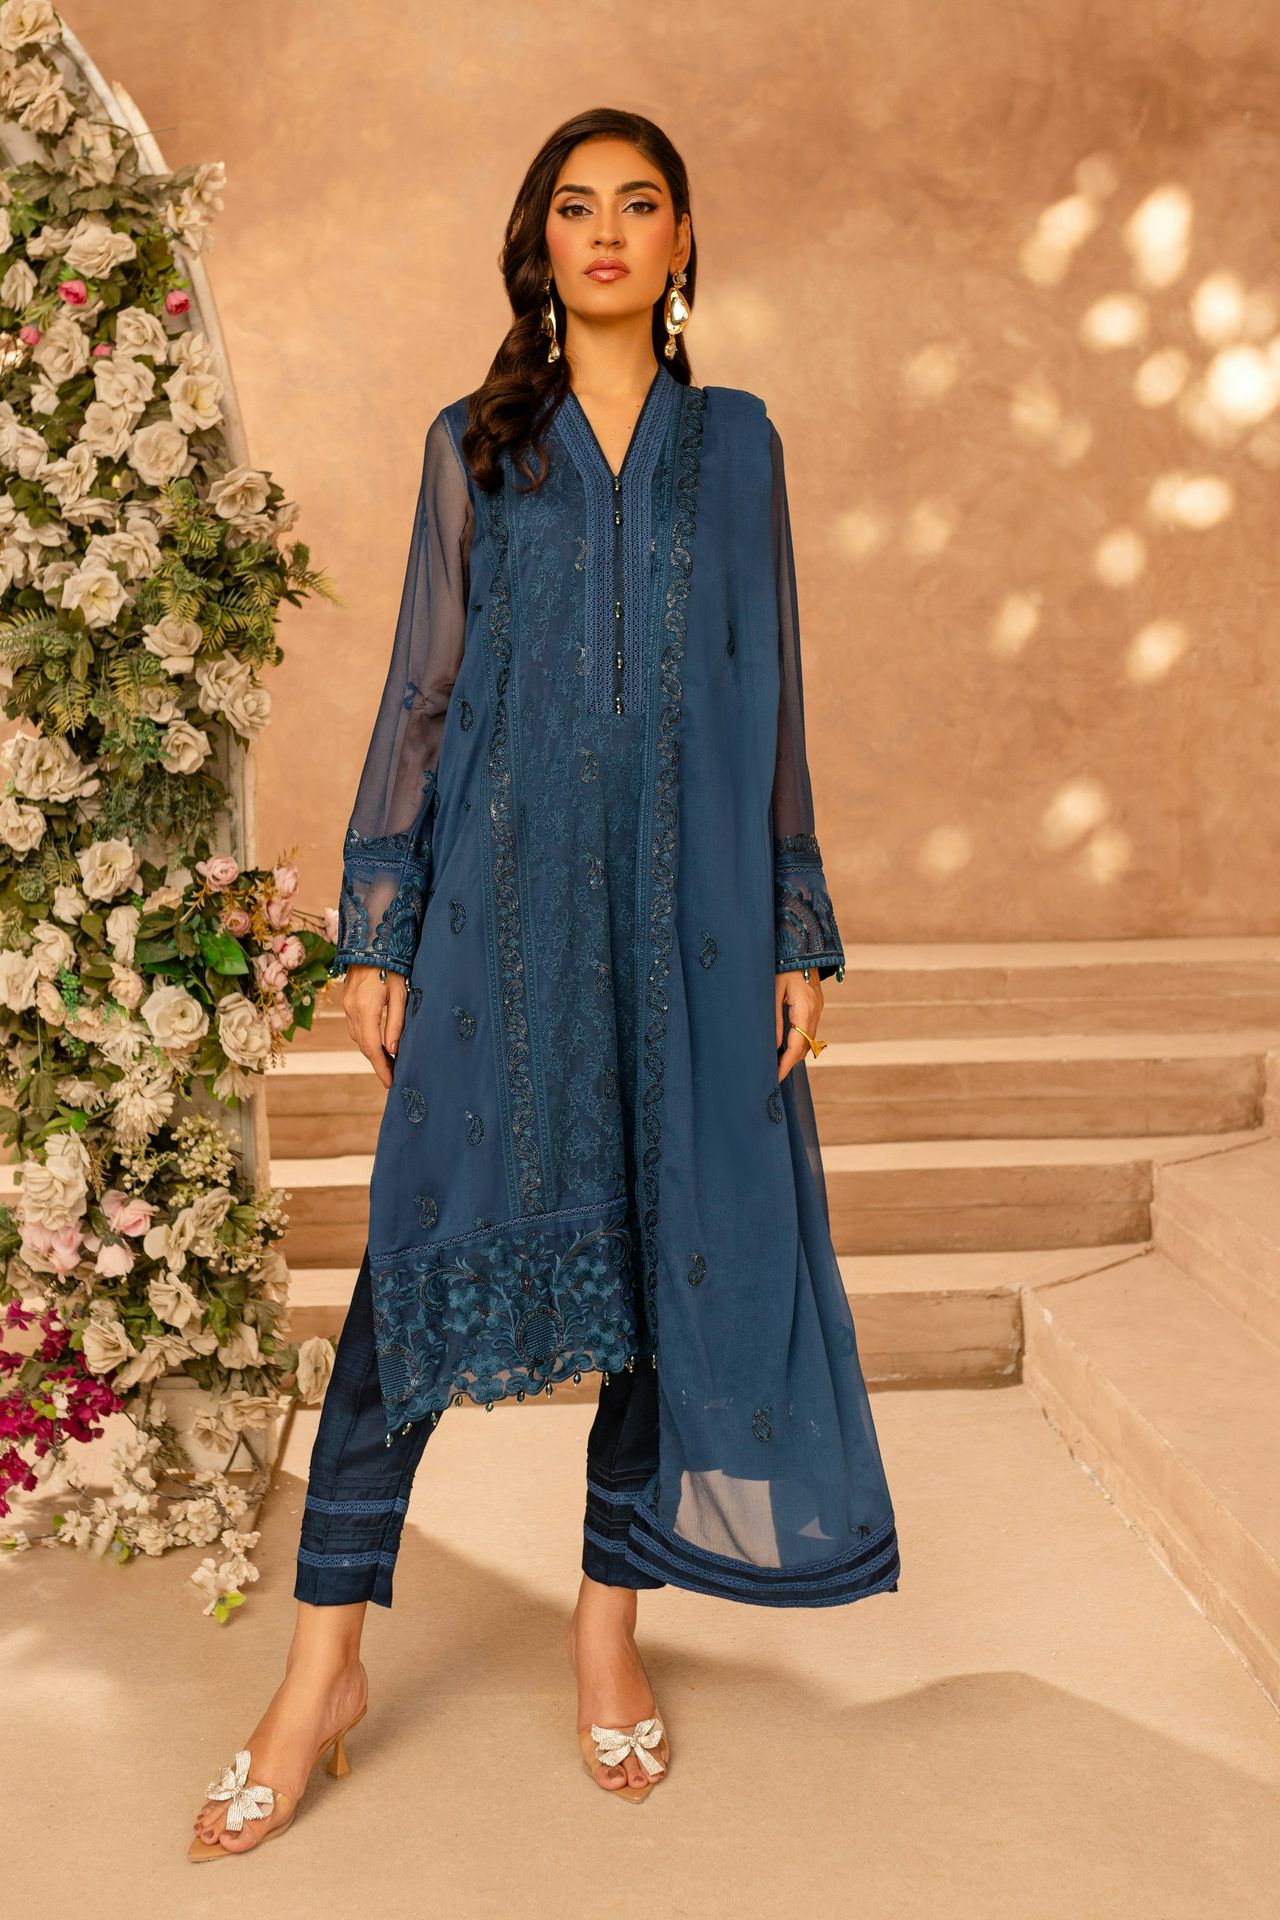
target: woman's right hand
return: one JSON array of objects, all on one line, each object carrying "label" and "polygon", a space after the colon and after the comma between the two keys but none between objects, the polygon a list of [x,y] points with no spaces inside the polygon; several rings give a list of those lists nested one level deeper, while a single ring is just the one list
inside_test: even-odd
[{"label": "woman's right hand", "polygon": [[393,1065],[404,1023],[404,1014],[407,997],[407,980],[403,974],[387,969],[385,979],[380,978],[381,968],[355,964],[344,973],[342,1005],[351,1037],[360,1050],[370,1061],[384,1086],[390,1088],[393,1083]]}]

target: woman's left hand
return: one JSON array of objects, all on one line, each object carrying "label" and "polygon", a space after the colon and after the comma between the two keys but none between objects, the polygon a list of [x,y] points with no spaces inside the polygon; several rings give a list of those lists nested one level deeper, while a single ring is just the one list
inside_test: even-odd
[{"label": "woman's left hand", "polygon": [[[780,1050],[778,1072],[779,1083],[786,1078],[791,1070],[809,1051],[808,1042],[797,1029],[801,1028],[816,1039],[824,1001],[823,988],[812,968],[807,982],[802,970],[776,973],[776,1047]],[[783,1051],[783,1006],[788,1007],[791,1025]]]}]

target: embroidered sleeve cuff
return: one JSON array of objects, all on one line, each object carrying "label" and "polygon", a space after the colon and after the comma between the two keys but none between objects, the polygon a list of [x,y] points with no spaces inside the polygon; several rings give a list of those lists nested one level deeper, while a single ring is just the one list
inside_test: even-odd
[{"label": "embroidered sleeve cuff", "polygon": [[[368,839],[349,828],[344,844],[343,880],[339,906],[339,924],[335,955],[328,968],[329,977],[341,977],[350,966],[371,966],[410,975],[414,963],[429,888],[431,865],[430,845],[414,845],[409,831],[386,837]],[[374,927],[370,927],[372,902],[386,901]]]},{"label": "embroidered sleeve cuff", "polygon": [[802,833],[774,840],[776,951],[775,972],[814,968],[820,981],[832,974],[842,980],[845,962],[842,944],[825,879],[818,842],[814,834]]}]

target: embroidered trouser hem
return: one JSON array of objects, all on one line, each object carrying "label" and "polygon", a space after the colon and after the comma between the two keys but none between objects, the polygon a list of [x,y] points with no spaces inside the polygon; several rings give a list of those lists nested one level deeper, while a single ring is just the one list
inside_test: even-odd
[{"label": "embroidered trouser hem", "polygon": [[[294,1598],[317,1606],[369,1602],[390,1608],[401,1533],[414,1475],[434,1425],[428,1417],[396,1432],[388,1449],[374,1335],[369,1260],[367,1246],[338,1343],[313,1445],[298,1547]],[[587,1446],[587,1486],[582,1555],[582,1570],[602,1584],[635,1588],[661,1587],[665,1582],[625,1560],[623,1546],[632,1501],[657,1467],[657,1374],[651,1363],[638,1360],[633,1370],[611,1373],[603,1383]]]}]

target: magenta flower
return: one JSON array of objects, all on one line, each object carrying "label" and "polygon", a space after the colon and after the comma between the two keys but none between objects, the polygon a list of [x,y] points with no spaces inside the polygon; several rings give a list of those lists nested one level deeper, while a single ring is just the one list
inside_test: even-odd
[{"label": "magenta flower", "polygon": [[72,279],[59,282],[57,289],[59,295],[68,306],[83,307],[88,301],[88,290],[84,279]]},{"label": "magenta flower", "polygon": [[164,305],[166,312],[175,316],[183,314],[187,311],[190,305],[189,295],[177,289],[171,291],[165,296]]},{"label": "magenta flower", "polygon": [[28,346],[33,346],[39,342],[42,337],[42,329],[32,323],[23,326],[19,331],[19,339]]}]

